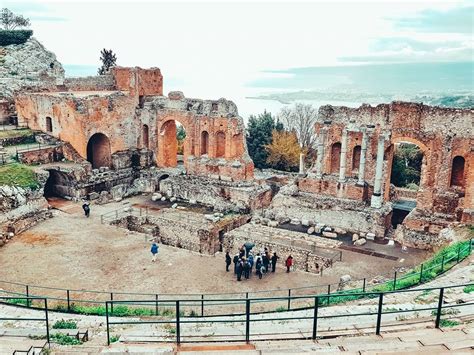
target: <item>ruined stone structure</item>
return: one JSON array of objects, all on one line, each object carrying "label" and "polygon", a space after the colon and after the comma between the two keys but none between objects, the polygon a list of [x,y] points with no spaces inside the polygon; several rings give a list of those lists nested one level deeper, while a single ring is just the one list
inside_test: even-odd
[{"label": "ruined stone structure", "polygon": [[186,133],[183,149],[183,160],[187,173],[232,181],[251,180],[253,176],[253,163],[247,153],[243,120],[239,117],[235,104],[224,99],[209,101],[185,98],[181,92],[172,92],[166,97],[162,94],[163,78],[159,69],[123,68],[117,67],[112,70],[112,75],[68,80],[56,91],[21,94],[15,99],[19,122],[27,125],[34,130],[40,130],[70,144],[82,157],[90,162],[93,168],[106,167],[117,169],[134,164],[132,156],[132,162],[114,158],[122,152],[132,149],[153,152],[153,160],[158,167],[174,167],[178,165],[178,143],[176,139],[177,125],[181,124]]},{"label": "ruined stone structure", "polygon": [[406,244],[417,245],[416,240],[408,241],[415,231],[417,235],[435,235],[449,223],[458,221],[468,223],[474,223],[474,110],[441,108],[412,103],[395,102],[376,106],[364,105],[358,108],[322,106],[319,112],[319,119],[315,127],[318,136],[317,155],[315,163],[306,176],[298,181],[298,192],[311,195],[313,206],[323,199],[330,199],[329,208],[322,207],[321,210],[335,209],[341,212],[341,224],[345,224],[344,211],[353,223],[367,229],[366,220],[374,224],[373,231],[382,238],[390,228],[393,197],[397,195],[391,192],[390,178],[395,144],[405,142],[416,144],[423,153],[420,188],[416,195],[416,207],[406,218],[401,229],[407,232],[399,236]]}]

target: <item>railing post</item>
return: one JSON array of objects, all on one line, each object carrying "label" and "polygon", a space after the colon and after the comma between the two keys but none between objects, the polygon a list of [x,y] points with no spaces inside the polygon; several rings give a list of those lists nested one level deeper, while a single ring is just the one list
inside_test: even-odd
[{"label": "railing post", "polygon": [[342,261],[342,251],[341,249],[340,254],[339,261]]},{"label": "railing post", "polygon": [[366,289],[366,278],[364,278],[363,281],[363,293],[365,293]]},{"label": "railing post", "polygon": [[246,339],[246,343],[249,343],[250,341],[250,299],[247,299],[246,302]]},{"label": "railing post", "polygon": [[316,296],[314,299],[314,305],[313,324],[313,328],[312,339],[315,340],[317,336],[317,324],[318,314],[319,302],[319,298]]},{"label": "railing post", "polygon": [[29,287],[30,286],[26,285],[26,291],[27,303],[27,307],[30,307],[31,306],[31,302],[29,298]]},{"label": "railing post", "polygon": [[443,253],[442,257],[441,268],[441,273],[445,272],[444,271],[444,264],[445,256]]},{"label": "railing post", "polygon": [[158,304],[158,294],[155,294],[155,314],[157,317],[159,313]]},{"label": "railing post", "polygon": [[107,344],[109,347],[110,343],[110,337],[109,320],[109,308],[108,306],[109,302],[107,301],[105,302],[106,312],[106,321],[107,339]]},{"label": "railing post", "polygon": [[419,284],[422,283],[423,273],[424,264],[422,262],[420,272]]},{"label": "railing post", "polygon": [[111,314],[113,314],[113,293],[110,293],[111,308]]},{"label": "railing post", "polygon": [[287,307],[288,311],[291,309],[291,289],[288,289],[288,303]]},{"label": "railing post", "polygon": [[180,342],[180,302],[178,299],[176,302],[176,337],[177,343],[179,346]]},{"label": "railing post", "polygon": [[46,330],[46,334],[48,345],[50,341],[49,326],[49,320],[48,307],[47,300],[45,297],[44,302],[45,312]]},{"label": "railing post", "polygon": [[331,292],[331,286],[332,285],[328,284],[328,289],[327,294],[328,292],[327,302],[328,307],[330,303],[330,296],[329,296]]},{"label": "railing post", "polygon": [[205,316],[204,315],[204,294],[202,294],[201,297],[201,317]]},{"label": "railing post", "polygon": [[397,272],[396,270],[394,274],[393,288],[394,292],[396,289],[397,273]]},{"label": "railing post", "polygon": [[457,263],[459,263],[460,257],[460,255],[461,245],[458,246],[457,259]]},{"label": "railing post", "polygon": [[67,309],[69,313],[71,311],[70,302],[70,292],[71,291],[67,290]]},{"label": "railing post", "polygon": [[440,290],[438,304],[436,317],[435,324],[435,328],[439,328],[440,326],[441,316],[443,300],[444,293],[444,289],[443,286]]},{"label": "railing post", "polygon": [[381,321],[382,314],[383,300],[383,293],[380,293],[379,298],[378,310],[377,315],[376,334],[376,335],[380,335]]}]

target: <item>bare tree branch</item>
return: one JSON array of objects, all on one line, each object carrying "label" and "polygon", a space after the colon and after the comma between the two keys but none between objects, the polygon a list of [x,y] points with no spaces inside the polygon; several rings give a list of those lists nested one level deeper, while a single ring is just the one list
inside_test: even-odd
[{"label": "bare tree branch", "polygon": [[316,139],[314,128],[318,115],[317,110],[312,105],[300,103],[296,103],[293,107],[286,107],[281,110],[278,117],[288,131],[294,131],[298,139],[301,148],[306,149],[311,149],[315,147]]}]

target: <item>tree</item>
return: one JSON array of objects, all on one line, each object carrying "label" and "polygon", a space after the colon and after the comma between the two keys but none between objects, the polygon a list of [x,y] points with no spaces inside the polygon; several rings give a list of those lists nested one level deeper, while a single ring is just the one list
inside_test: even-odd
[{"label": "tree", "polygon": [[184,150],[184,141],[186,137],[186,132],[184,128],[180,123],[176,124],[177,127],[176,132],[176,136],[178,143],[178,154],[183,154]]},{"label": "tree", "polygon": [[17,28],[18,27],[26,27],[30,26],[30,19],[26,18],[21,15],[17,15],[13,13],[13,12],[6,8],[3,8],[0,13],[0,22],[4,30],[13,30]]},{"label": "tree", "polygon": [[264,147],[272,142],[272,130],[283,130],[283,125],[272,117],[271,113],[264,111],[264,113],[257,116],[251,115],[248,123],[246,137],[249,154],[257,168],[268,168],[267,160],[268,154]]},{"label": "tree", "polygon": [[278,170],[291,171],[297,171],[299,166],[299,158],[302,151],[295,132],[281,131],[274,130],[272,133],[272,143],[264,147],[269,154],[266,162],[272,167]]},{"label": "tree", "polygon": [[419,147],[413,144],[405,144],[401,143],[396,149],[394,153],[392,165],[391,182],[398,187],[406,187],[409,185],[413,186],[413,184],[419,185],[420,182],[423,154]]},{"label": "tree", "polygon": [[314,148],[316,141],[315,128],[314,128],[318,115],[317,111],[313,106],[308,104],[297,103],[292,107],[285,107],[279,112],[278,118],[283,124],[286,130],[295,132],[298,141],[301,148],[309,150]]},{"label": "tree", "polygon": [[116,57],[112,50],[106,50],[105,48],[101,51],[101,55],[100,59],[102,63],[102,65],[98,70],[98,74],[100,75],[104,75],[109,73],[110,69],[116,65],[117,58]]}]

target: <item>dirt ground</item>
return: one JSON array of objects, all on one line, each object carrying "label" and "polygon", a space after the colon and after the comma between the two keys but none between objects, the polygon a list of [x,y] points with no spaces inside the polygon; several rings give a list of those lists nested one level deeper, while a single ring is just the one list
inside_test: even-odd
[{"label": "dirt ground", "polygon": [[[114,292],[136,292],[153,294],[234,293],[293,288],[337,283],[341,275],[348,274],[354,279],[370,278],[377,275],[392,273],[395,267],[414,265],[424,254],[408,255],[404,262],[388,260],[343,250],[343,262],[336,262],[332,268],[325,270],[323,276],[297,271],[286,274],[282,265],[278,265],[276,273],[266,275],[261,281],[254,276],[249,280],[237,282],[232,272],[226,272],[223,253],[213,256],[203,255],[178,248],[161,245],[157,263],[151,262],[150,243],[146,235],[101,223],[100,214],[122,207],[122,203],[114,203],[103,206],[93,206],[90,219],[84,217],[80,205],[69,202],[55,203],[60,210],[54,210],[54,218],[43,222],[24,233],[14,237],[12,241],[0,249],[0,280],[67,289],[81,289]],[[64,298],[64,293],[30,287],[30,293],[35,294],[60,295]],[[133,204],[142,202],[147,197],[137,197],[128,201]],[[10,289],[13,287],[0,282],[0,288]],[[23,287],[17,287],[18,291],[24,292]],[[92,294],[87,294],[91,299],[96,297]]]}]

